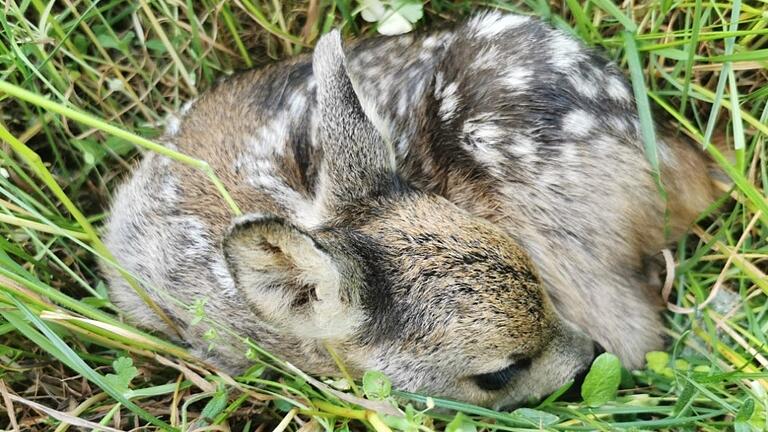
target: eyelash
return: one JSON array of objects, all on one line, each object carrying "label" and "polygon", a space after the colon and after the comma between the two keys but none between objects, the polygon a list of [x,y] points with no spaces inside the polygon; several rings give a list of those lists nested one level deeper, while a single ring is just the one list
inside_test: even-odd
[{"label": "eyelash", "polygon": [[531,363],[530,359],[522,359],[501,370],[489,373],[476,375],[472,377],[477,386],[484,390],[491,391],[500,390],[508,384],[515,374],[529,367]]}]

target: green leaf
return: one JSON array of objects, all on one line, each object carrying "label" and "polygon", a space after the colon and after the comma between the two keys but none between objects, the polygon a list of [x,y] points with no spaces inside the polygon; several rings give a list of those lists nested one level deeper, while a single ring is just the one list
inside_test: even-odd
[{"label": "green leaf", "polygon": [[201,415],[203,421],[197,422],[202,426],[206,424],[213,419],[226,408],[228,400],[228,393],[223,386],[219,386],[218,390],[202,410]]},{"label": "green leaf", "polygon": [[207,348],[208,352],[213,350],[215,346],[215,342],[218,336],[218,334],[215,329],[211,327],[203,334],[203,339],[209,342],[209,344]]},{"label": "green leaf", "polygon": [[83,53],[87,52],[89,46],[89,42],[87,38],[83,35],[78,33],[79,34],[75,34],[72,38],[74,45],[79,52]]},{"label": "green leaf", "polygon": [[664,369],[668,367],[670,361],[670,357],[668,353],[664,352],[657,351],[653,351],[646,354],[646,358],[647,368],[652,371],[660,374]]},{"label": "green leaf", "polygon": [[747,398],[741,406],[740,410],[736,414],[736,418],[733,424],[733,430],[736,432],[749,432],[753,431],[752,424],[750,424],[750,420],[755,412],[755,400],[751,398]]},{"label": "green leaf", "polygon": [[207,302],[207,298],[197,298],[193,304],[189,306],[189,311],[193,313],[193,318],[190,324],[192,326],[199,324],[206,316],[205,309],[205,305]]},{"label": "green leaf", "polygon": [[389,415],[383,414],[381,417],[382,421],[388,426],[393,429],[405,432],[419,432],[418,424],[414,424],[409,418],[405,417],[397,417]]},{"label": "green leaf", "polygon": [[696,387],[689,381],[679,396],[674,406],[673,413],[678,416],[685,414],[690,408],[689,404],[692,398],[698,394]]},{"label": "green leaf", "polygon": [[101,161],[106,154],[106,151],[100,143],[93,139],[89,138],[86,138],[81,140],[73,140],[72,143],[82,151],[84,160],[89,166]]},{"label": "green leaf", "polygon": [[461,412],[458,412],[454,418],[446,425],[445,432],[476,432],[476,426],[468,418],[468,417]]},{"label": "green leaf", "polygon": [[553,414],[529,408],[519,408],[512,412],[510,416],[512,420],[519,423],[533,426],[539,428],[555,424],[560,421],[559,417]]},{"label": "green leaf", "polygon": [[112,35],[108,33],[98,34],[97,39],[99,44],[105,48],[109,48],[120,49],[120,41]]},{"label": "green leaf", "polygon": [[130,382],[138,375],[138,370],[133,365],[132,359],[128,357],[120,357],[113,362],[113,368],[116,374],[107,374],[104,379],[111,385],[123,394],[127,392],[129,389]]},{"label": "green leaf", "polygon": [[625,389],[629,389],[633,388],[637,386],[634,377],[630,371],[623,367],[622,367],[621,371],[621,375],[620,388]]},{"label": "green leaf", "polygon": [[690,368],[690,364],[684,359],[676,359],[674,362],[674,369],[681,371],[686,371]]},{"label": "green leaf", "polygon": [[363,382],[363,391],[368,399],[381,400],[390,396],[392,387],[391,381],[383,373],[376,371],[366,371],[363,377],[362,384]]},{"label": "green leaf", "polygon": [[661,56],[680,61],[687,61],[688,59],[687,46],[686,49],[665,48],[656,50],[654,50],[655,55]]},{"label": "green leaf", "polygon": [[585,402],[590,406],[594,407],[602,405],[614,399],[621,380],[621,365],[619,359],[615,355],[608,353],[599,355],[593,363],[582,385],[581,394]]},{"label": "green leaf", "polygon": [[741,407],[737,413],[735,418],[736,422],[747,422],[752,416],[755,410],[755,403],[753,398],[747,398],[744,402]]},{"label": "green leaf", "polygon": [[394,10],[402,16],[411,23],[415,23],[423,17],[423,4],[421,1],[405,0],[395,0],[392,5]]},{"label": "green leaf", "polygon": [[289,411],[294,408],[294,405],[287,401],[283,399],[277,399],[273,401],[273,404],[278,411],[284,413]]},{"label": "green leaf", "polygon": [[123,156],[127,154],[136,147],[129,142],[121,138],[113,136],[109,136],[105,141],[104,145],[110,149],[116,154],[120,156]]},{"label": "green leaf", "polygon": [[162,54],[166,52],[166,47],[161,40],[153,38],[146,41],[145,45],[148,50],[153,51],[154,54]]}]

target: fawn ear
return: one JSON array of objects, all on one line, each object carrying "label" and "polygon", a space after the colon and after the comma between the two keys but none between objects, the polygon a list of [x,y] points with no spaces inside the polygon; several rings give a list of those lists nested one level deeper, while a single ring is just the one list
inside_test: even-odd
[{"label": "fawn ear", "polygon": [[323,203],[332,210],[386,187],[392,182],[395,169],[395,157],[391,143],[387,137],[388,129],[372,104],[366,103],[357,91],[347,69],[347,64],[339,32],[335,30],[320,38],[313,55],[313,71],[317,85],[318,140],[325,154],[320,177],[320,197]]},{"label": "fawn ear", "polygon": [[361,320],[361,309],[350,280],[345,280],[345,262],[336,258],[317,243],[310,234],[276,216],[260,214],[252,214],[236,218],[223,240],[223,249],[226,261],[237,288],[267,321],[298,336],[318,338],[341,338],[352,333]]}]

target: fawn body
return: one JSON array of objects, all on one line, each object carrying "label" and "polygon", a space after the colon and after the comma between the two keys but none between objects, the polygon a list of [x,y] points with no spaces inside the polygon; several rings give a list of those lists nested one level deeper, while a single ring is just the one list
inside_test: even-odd
[{"label": "fawn body", "polygon": [[[659,297],[648,284],[643,261],[666,245],[663,203],[645,158],[632,92],[619,69],[565,34],[529,17],[485,12],[450,30],[361,41],[343,52],[338,34],[324,35],[313,54],[233,76],[205,93],[169,126],[163,139],[168,146],[210,163],[245,215],[236,219],[208,179],[200,172],[150,153],[116,196],[105,240],[120,264],[139,279],[182,331],[182,338],[202,356],[233,372],[248,365],[243,344],[220,330],[209,352],[206,322],[191,326],[192,312],[172,299],[188,304],[204,298],[207,316],[314,374],[333,374],[337,369],[323,346],[329,342],[356,374],[371,368],[386,372],[398,387],[497,407],[521,403],[531,397],[541,397],[586,370],[602,344],[630,367],[641,366],[645,352],[663,347]],[[659,128],[659,158],[668,198],[673,241],[715,197],[705,157],[684,139]],[[109,266],[105,266],[114,302],[135,322],[159,331],[171,333]]]}]

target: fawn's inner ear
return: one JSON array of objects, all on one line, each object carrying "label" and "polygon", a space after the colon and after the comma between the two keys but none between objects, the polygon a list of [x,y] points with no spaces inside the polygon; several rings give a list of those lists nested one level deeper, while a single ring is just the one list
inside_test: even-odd
[{"label": "fawn's inner ear", "polygon": [[269,321],[299,336],[321,338],[337,338],[350,334],[360,321],[360,308],[349,280],[345,280],[344,262],[337,259],[318,244],[310,234],[276,216],[260,214],[250,214],[236,219],[222,242],[226,261],[237,288],[243,292],[250,303]]}]

